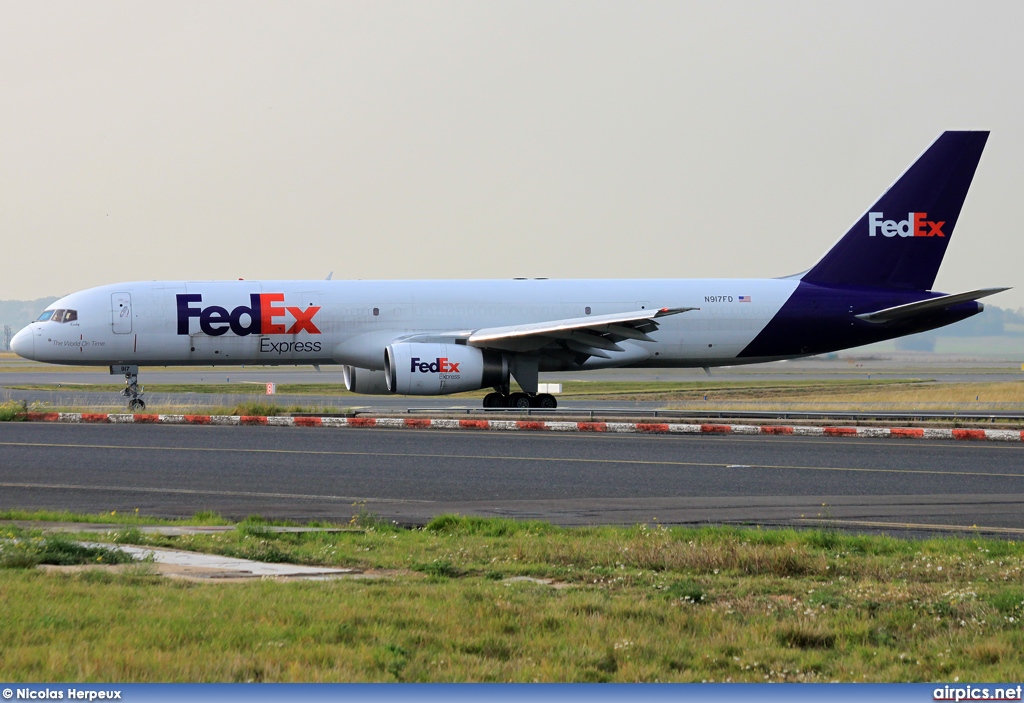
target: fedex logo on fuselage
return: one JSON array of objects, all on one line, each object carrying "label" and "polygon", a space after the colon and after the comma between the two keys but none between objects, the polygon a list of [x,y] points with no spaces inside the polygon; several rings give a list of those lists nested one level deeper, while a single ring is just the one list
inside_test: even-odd
[{"label": "fedex logo on fuselage", "polygon": [[[190,318],[198,318],[201,331],[208,336],[218,336],[230,331],[239,336],[296,334],[303,331],[313,334],[321,334],[313,319],[321,308],[317,306],[310,306],[304,309],[299,307],[276,305],[284,302],[284,293],[250,294],[250,306],[241,305],[230,310],[220,306],[192,306],[202,302],[202,294],[177,294],[177,335],[189,335]],[[291,317],[291,323],[286,325]]]},{"label": "fedex logo on fuselage", "polygon": [[893,237],[898,235],[902,237],[930,237],[934,236],[946,237],[942,229],[946,221],[929,221],[927,213],[918,213],[914,212],[908,213],[907,219],[899,221],[891,220],[885,220],[882,212],[869,212],[869,236],[875,237],[879,233],[886,237]]},{"label": "fedex logo on fuselage", "polygon": [[410,372],[433,373],[458,373],[461,362],[450,362],[448,358],[438,358],[433,362],[422,361],[417,357],[413,357],[411,360]]}]

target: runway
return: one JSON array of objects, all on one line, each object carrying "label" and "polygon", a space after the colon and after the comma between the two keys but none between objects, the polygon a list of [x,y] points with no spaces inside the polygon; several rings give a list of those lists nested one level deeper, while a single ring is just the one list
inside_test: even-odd
[{"label": "runway", "polygon": [[5,423],[0,426],[0,507],[63,509],[89,513],[115,511],[179,517],[210,509],[231,517],[259,514],[274,518],[347,520],[361,508],[404,524],[420,524],[444,512],[540,519],[566,525],[659,522],[666,524],[741,523],[772,525],[826,525],[887,531],[970,528],[1003,535],[1024,534],[1024,463],[1019,445],[932,441],[786,437],[601,435],[418,430]]}]

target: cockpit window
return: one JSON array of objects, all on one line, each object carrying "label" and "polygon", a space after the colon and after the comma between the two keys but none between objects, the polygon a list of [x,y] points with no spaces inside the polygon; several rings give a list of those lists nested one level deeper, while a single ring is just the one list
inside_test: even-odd
[{"label": "cockpit window", "polygon": [[62,323],[77,321],[78,318],[76,310],[68,309],[59,309],[55,310],[45,310],[37,319],[38,322],[51,321]]}]

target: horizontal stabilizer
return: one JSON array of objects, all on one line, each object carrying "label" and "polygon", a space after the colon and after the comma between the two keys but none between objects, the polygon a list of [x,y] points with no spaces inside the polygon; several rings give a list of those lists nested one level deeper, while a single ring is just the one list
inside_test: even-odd
[{"label": "horizontal stabilizer", "polygon": [[980,289],[957,294],[941,296],[907,304],[896,306],[873,312],[855,315],[859,319],[873,323],[884,323],[913,317],[928,311],[946,308],[952,305],[975,300],[1008,290],[1004,288],[996,288]]}]

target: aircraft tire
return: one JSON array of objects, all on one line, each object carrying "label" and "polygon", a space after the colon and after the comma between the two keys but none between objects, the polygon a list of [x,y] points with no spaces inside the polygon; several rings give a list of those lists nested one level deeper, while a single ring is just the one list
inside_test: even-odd
[{"label": "aircraft tire", "polygon": [[524,393],[513,393],[508,398],[507,407],[514,408],[526,409],[532,406],[531,398]]},{"label": "aircraft tire", "polygon": [[499,408],[507,406],[505,396],[497,392],[493,392],[486,395],[483,399],[483,408]]},{"label": "aircraft tire", "polygon": [[534,406],[543,409],[553,409],[557,408],[557,401],[553,395],[544,393],[546,394],[538,394],[534,399]]},{"label": "aircraft tire", "polygon": [[144,401],[140,399],[132,399],[128,404],[128,409],[134,412],[144,410],[146,406]]}]

